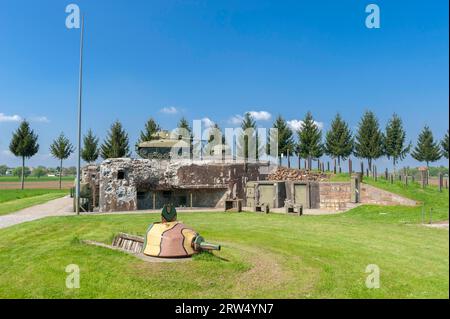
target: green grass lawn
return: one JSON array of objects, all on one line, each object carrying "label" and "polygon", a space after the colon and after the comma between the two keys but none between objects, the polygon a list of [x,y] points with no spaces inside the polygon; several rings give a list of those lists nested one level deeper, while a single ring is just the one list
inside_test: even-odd
[{"label": "green grass lawn", "polygon": [[0,215],[8,214],[19,210],[25,208],[44,203],[51,200],[64,196],[68,194],[68,190],[41,189],[26,189],[22,190],[12,189],[0,189]]},{"label": "green grass lawn", "polygon": [[[402,182],[397,180],[392,184],[383,178],[378,178],[377,181],[369,177],[364,177],[363,182],[420,202],[418,207],[393,206],[389,207],[382,207],[367,205],[351,211],[349,214],[359,215],[361,212],[364,219],[372,218],[372,214],[379,215],[383,215],[382,219],[390,222],[411,223],[417,223],[422,222],[422,209],[424,213],[425,221],[428,222],[430,218],[434,221],[449,220],[449,189],[443,189],[441,194],[436,186],[430,185],[423,189],[418,182],[410,183],[406,185]],[[331,178],[332,181],[349,181],[350,176],[346,173],[333,175]]]},{"label": "green grass lawn", "polygon": [[[55,181],[59,181],[59,176],[50,177],[48,176],[44,176],[39,178],[34,176],[29,176],[25,178],[25,182],[38,182]],[[3,182],[20,182],[21,180],[19,176],[0,176],[0,183]],[[62,176],[62,181],[71,181],[75,179],[75,177],[73,176]]]},{"label": "green grass lawn", "polygon": [[[186,262],[172,263],[148,263],[121,252],[83,244],[80,240],[89,239],[110,244],[115,233],[120,232],[143,235],[149,223],[159,220],[159,216],[154,214],[53,217],[0,230],[0,297],[7,298],[287,298],[449,298],[449,230],[429,228],[419,224],[418,214],[420,207],[407,208],[400,207],[361,206],[346,213],[334,215],[297,217],[280,214],[231,213],[180,213],[178,218],[196,229],[209,241],[222,244],[222,251],[211,254],[201,254]],[[448,211],[448,193],[436,194],[437,190],[431,189],[423,194],[411,188],[408,194],[433,205],[438,196],[443,197],[434,204]],[[368,289],[365,285],[366,275],[365,270],[368,264],[377,264],[381,272],[380,289]],[[65,266],[76,263],[80,268],[81,289],[67,289]]]}]

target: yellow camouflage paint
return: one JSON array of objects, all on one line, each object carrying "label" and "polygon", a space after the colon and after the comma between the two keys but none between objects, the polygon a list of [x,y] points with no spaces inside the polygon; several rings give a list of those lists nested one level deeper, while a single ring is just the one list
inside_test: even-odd
[{"label": "yellow camouflage paint", "polygon": [[161,249],[162,234],[166,231],[171,229],[179,223],[175,221],[176,222],[158,223],[154,223],[146,235],[146,245],[143,252],[144,254],[152,256],[159,256]]}]

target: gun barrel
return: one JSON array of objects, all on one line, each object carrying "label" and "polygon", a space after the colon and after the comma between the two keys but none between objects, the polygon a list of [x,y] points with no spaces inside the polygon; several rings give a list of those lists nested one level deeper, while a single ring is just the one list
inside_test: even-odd
[{"label": "gun barrel", "polygon": [[201,242],[199,245],[202,250],[219,250],[220,252],[221,246],[219,245],[213,244],[205,242]]}]

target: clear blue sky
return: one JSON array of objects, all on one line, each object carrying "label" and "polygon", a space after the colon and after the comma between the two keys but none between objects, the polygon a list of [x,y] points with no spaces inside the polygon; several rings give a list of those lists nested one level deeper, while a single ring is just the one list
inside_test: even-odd
[{"label": "clear blue sky", "polygon": [[[57,161],[50,158],[48,149],[52,139],[62,131],[75,143],[77,91],[79,30],[68,30],[65,26],[65,7],[70,3],[77,3],[86,16],[85,77],[83,128],[91,128],[103,139],[110,124],[118,118],[124,124],[133,146],[147,118],[153,116],[164,128],[172,129],[182,115],[190,120],[208,118],[225,127],[229,126],[232,118],[247,111],[268,112],[273,116],[270,121],[258,120],[258,126],[270,127],[273,118],[280,113],[288,120],[300,120],[308,110],[327,128],[338,110],[354,129],[364,109],[371,109],[376,113],[383,128],[394,111],[402,117],[410,140],[415,142],[420,129],[426,124],[431,126],[436,138],[442,138],[448,127],[449,105],[449,84],[448,1],[375,0],[367,1],[342,0],[318,1],[169,1],[121,1],[0,0],[0,164],[19,165],[20,161],[7,152],[12,131],[17,127],[19,118],[28,118],[39,135],[41,148],[39,154],[29,161],[29,165],[57,166]],[[381,29],[365,28],[365,6],[370,3],[377,3],[381,10]],[[403,164],[418,165],[408,157]],[[377,164],[383,168],[387,161],[380,159]],[[73,156],[66,164],[75,164]],[[164,109],[177,112],[163,113]]]}]

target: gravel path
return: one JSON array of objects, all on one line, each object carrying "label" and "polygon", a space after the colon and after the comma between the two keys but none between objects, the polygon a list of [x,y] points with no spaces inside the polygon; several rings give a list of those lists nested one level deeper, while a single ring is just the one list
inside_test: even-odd
[{"label": "gravel path", "polygon": [[443,221],[430,224],[425,224],[423,225],[429,227],[434,228],[440,228],[449,230],[449,221],[447,220],[448,221]]},{"label": "gravel path", "polygon": [[56,199],[43,204],[37,205],[6,215],[0,216],[0,229],[25,222],[31,221],[51,216],[60,216],[73,215],[72,207],[73,203],[73,199],[68,196],[62,198]]}]

